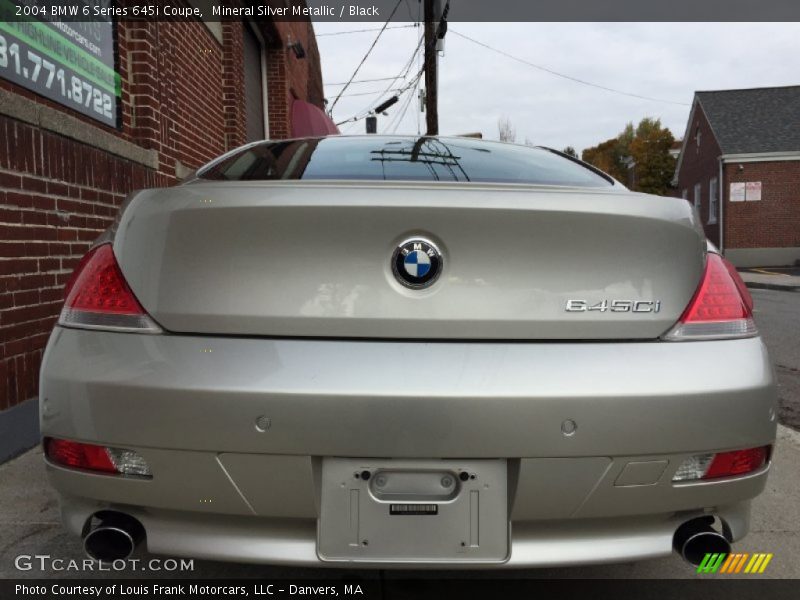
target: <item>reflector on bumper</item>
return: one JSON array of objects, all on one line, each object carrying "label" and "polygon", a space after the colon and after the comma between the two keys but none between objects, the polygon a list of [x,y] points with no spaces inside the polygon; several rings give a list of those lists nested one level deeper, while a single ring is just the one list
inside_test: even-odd
[{"label": "reflector on bumper", "polygon": [[152,478],[151,469],[142,456],[133,450],[100,446],[73,441],[53,438],[44,438],[45,454],[50,461],[60,466],[108,474],[118,474]]},{"label": "reflector on bumper", "polygon": [[672,482],[698,480],[704,480],[745,475],[759,469],[766,464],[771,446],[760,447],[713,454],[709,453],[699,454],[689,457],[681,464],[673,477]]}]

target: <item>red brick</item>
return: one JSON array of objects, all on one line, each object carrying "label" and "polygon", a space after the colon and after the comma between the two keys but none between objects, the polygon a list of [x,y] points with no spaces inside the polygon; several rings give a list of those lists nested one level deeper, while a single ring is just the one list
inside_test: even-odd
[{"label": "red brick", "polygon": [[0,257],[24,257],[26,254],[26,247],[24,243],[20,242],[0,242]]},{"label": "red brick", "polygon": [[0,172],[0,187],[5,188],[17,189],[21,189],[22,179],[18,174],[2,172]]},{"label": "red brick", "polygon": [[22,188],[28,191],[42,193],[47,193],[47,183],[42,180],[29,177],[22,177]]},{"label": "red brick", "polygon": [[15,292],[13,296],[14,305],[18,307],[33,305],[40,301],[40,294],[39,290],[28,290],[30,291]]},{"label": "red brick", "polygon": [[[30,101],[67,114],[85,123],[87,128],[103,130],[123,140],[159,152],[159,167],[152,169],[23,122],[0,116],[0,295],[0,400],[0,410],[34,395],[41,353],[63,298],[63,285],[71,275],[71,269],[101,231],[110,225],[126,195],[136,189],[174,185],[176,161],[193,169],[246,140],[243,59],[243,39],[246,25],[236,21],[222,23],[223,43],[219,44],[202,23],[136,22],[118,22],[119,70],[122,76],[122,128],[112,128],[1,79],[0,87]],[[310,22],[258,23],[268,44],[268,117],[272,139],[290,136],[291,104],[296,96],[322,107],[323,92],[318,51]],[[284,49],[289,38],[301,41],[307,52],[306,60],[298,60]]]},{"label": "red brick", "polygon": [[4,275],[8,275],[26,273],[36,270],[37,266],[37,261],[34,259],[22,259],[18,260],[0,260],[0,276]]}]

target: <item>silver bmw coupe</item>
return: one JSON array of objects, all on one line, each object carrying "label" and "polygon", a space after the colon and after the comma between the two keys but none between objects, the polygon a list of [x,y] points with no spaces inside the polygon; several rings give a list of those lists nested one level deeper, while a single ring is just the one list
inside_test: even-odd
[{"label": "silver bmw coupe", "polygon": [[126,558],[140,542],[152,553],[237,561],[307,565],[487,567],[569,565],[660,557],[675,550],[695,564],[708,552],[725,552],[748,532],[751,499],[764,489],[776,432],[776,392],[772,367],[753,320],[751,298],[733,267],[707,242],[694,210],[685,200],[633,193],[607,175],[557,151],[462,138],[345,136],[258,142],[226,154],[177,187],[132,193],[115,223],[85,255],[67,287],[64,308],[47,347],[41,375],[41,423],[49,479],[60,495],[64,522],[94,559]]}]

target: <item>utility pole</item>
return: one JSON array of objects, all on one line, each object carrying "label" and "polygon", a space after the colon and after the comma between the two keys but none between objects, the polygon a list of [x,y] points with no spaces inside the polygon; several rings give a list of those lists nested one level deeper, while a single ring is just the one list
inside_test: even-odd
[{"label": "utility pole", "polygon": [[427,135],[438,135],[439,131],[438,116],[437,63],[437,45],[438,21],[435,22],[434,6],[435,0],[423,0],[424,4],[424,62]]}]

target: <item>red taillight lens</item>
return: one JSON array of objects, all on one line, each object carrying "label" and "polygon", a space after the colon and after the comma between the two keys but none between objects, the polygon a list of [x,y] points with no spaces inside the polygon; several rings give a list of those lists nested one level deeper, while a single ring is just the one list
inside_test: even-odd
[{"label": "red taillight lens", "polygon": [[92,249],[80,262],[66,288],[66,299],[59,321],[63,326],[132,331],[155,332],[161,331],[144,310],[127,284],[114,256],[111,244],[103,244]]},{"label": "red taillight lens", "polygon": [[68,467],[108,473],[114,473],[118,472],[104,447],[100,446],[59,439],[47,438],[45,442],[45,452],[48,459],[57,464]]},{"label": "red taillight lens", "polygon": [[52,438],[44,438],[45,455],[51,462],[60,466],[108,474],[115,474],[151,478],[152,474],[149,466],[143,457],[137,452],[133,450],[102,446],[67,440]]},{"label": "red taillight lens", "polygon": [[752,318],[752,298],[734,267],[717,254],[709,252],[703,278],[697,291],[677,324],[664,338],[671,340],[710,339],[752,337],[758,333]]},{"label": "red taillight lens", "polygon": [[694,455],[687,458],[680,464],[671,481],[679,483],[727,477],[742,476],[760,469],[768,462],[771,445],[753,448],[717,453],[706,453]]},{"label": "red taillight lens", "polygon": [[769,446],[719,453],[716,454],[702,479],[709,479],[742,475],[755,471],[762,467],[767,462],[768,450]]}]

